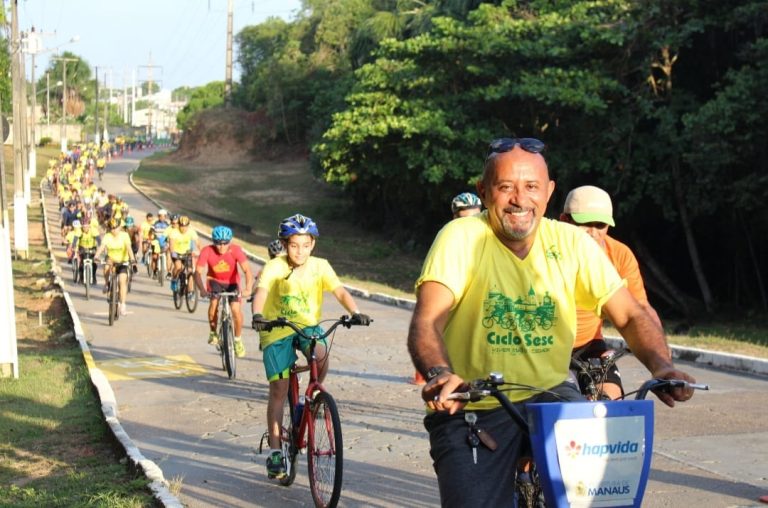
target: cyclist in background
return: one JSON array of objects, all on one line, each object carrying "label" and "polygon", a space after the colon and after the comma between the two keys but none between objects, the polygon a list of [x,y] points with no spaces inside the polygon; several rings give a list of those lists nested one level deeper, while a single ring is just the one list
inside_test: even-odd
[{"label": "cyclist in background", "polygon": [[469,192],[465,192],[454,197],[451,203],[451,210],[454,218],[464,217],[480,213],[482,208],[482,202],[478,196]]},{"label": "cyclist in background", "polygon": [[[308,334],[323,332],[319,325],[324,291],[330,291],[359,324],[368,325],[371,318],[360,313],[355,301],[340,281],[328,261],[311,255],[320,232],[312,218],[297,214],[283,220],[279,226],[278,237],[282,242],[287,255],[279,255],[266,263],[260,277],[252,306],[254,329],[260,332],[260,347],[263,351],[264,363],[269,384],[269,397],[267,411],[270,453],[266,460],[268,478],[280,478],[286,475],[285,461],[280,446],[283,405],[287,396],[290,367],[298,360],[293,341],[299,339],[299,346],[306,355],[310,342],[300,337],[288,328],[276,328],[268,331],[264,323],[282,316],[303,325]],[[329,367],[326,339],[318,342],[315,351],[318,357],[320,382],[324,379]]]},{"label": "cyclist in background", "polygon": [[[153,225],[155,232],[156,238],[161,248],[162,255],[165,255],[168,249],[168,240],[167,236],[169,232],[170,224],[168,217],[168,211],[165,209],[158,209],[158,219]],[[170,268],[171,266],[169,260],[166,260],[166,265],[167,269],[166,278],[170,279]],[[154,270],[157,270],[157,265],[155,262]]]},{"label": "cyclist in background", "polygon": [[[245,254],[239,246],[232,243],[233,234],[231,229],[222,225],[213,228],[211,235],[213,244],[203,248],[197,261],[195,276],[195,283],[202,297],[211,296],[208,310],[209,330],[208,344],[219,346],[219,339],[216,328],[218,317],[218,293],[225,292],[236,292],[247,295],[251,293],[253,277]],[[245,356],[245,348],[242,341],[242,329],[243,319],[241,301],[241,296],[231,299],[234,330],[234,347],[236,356],[241,357]],[[241,292],[240,285],[240,275],[238,271],[238,265],[243,273],[245,287]]]},{"label": "cyclist in background", "polygon": [[278,255],[285,253],[285,250],[282,242],[279,238],[271,241],[268,245],[268,254],[270,259],[274,259]]},{"label": "cyclist in background", "polygon": [[145,221],[140,225],[141,249],[141,255],[143,259],[149,247],[148,236],[149,238],[149,232],[152,228],[155,222],[154,216],[151,212],[146,214]]},{"label": "cyclist in background", "polygon": [[135,258],[139,250],[141,244],[139,227],[136,225],[134,220],[132,216],[129,215],[124,218],[124,229],[128,234],[131,241],[132,250]]},{"label": "cyclist in background", "polygon": [[[637,260],[629,247],[608,235],[609,226],[615,226],[611,199],[607,192],[595,186],[581,186],[570,191],[566,198],[560,220],[576,225],[592,237],[606,254],[622,279],[626,280],[627,288],[656,324],[661,327],[661,321],[657,313],[649,303]],[[585,309],[577,309],[577,327],[573,355],[583,360],[590,358],[598,358],[609,349],[602,333],[602,318]],[[607,373],[606,381],[601,389],[612,399],[620,398],[624,393],[618,368],[614,363]]]},{"label": "cyclist in background", "polygon": [[106,261],[103,274],[105,281],[103,292],[106,294],[109,290],[108,284],[110,271],[117,268],[120,309],[120,315],[126,315],[127,311],[127,273],[128,267],[121,263],[131,262],[134,273],[137,271],[136,260],[133,253],[128,233],[122,230],[120,224],[116,219],[112,218],[106,223],[109,230],[104,236],[95,256],[98,259],[104,251],[106,254]]},{"label": "cyclist in background", "polygon": [[[95,253],[98,246],[99,236],[98,225],[95,230],[91,225],[96,224],[95,220],[83,224],[82,232],[76,240],[74,248],[78,253],[81,260],[88,256],[95,257]],[[96,264],[95,261],[92,265],[92,279],[94,286],[97,282],[96,271]],[[83,267],[81,263],[80,268],[80,279],[83,280]]]},{"label": "cyclist in background", "polygon": [[[190,228],[190,219],[186,216],[180,216],[178,220],[178,229],[171,228],[168,235],[170,256],[172,261],[172,280],[175,281],[184,268],[182,257],[187,254],[194,256],[197,251],[198,236],[194,229]],[[172,291],[177,289],[172,283]]]},{"label": "cyclist in background", "polygon": [[148,233],[147,240],[147,249],[151,252],[150,259],[150,268],[154,279],[157,275],[158,267],[158,259],[161,254],[162,256],[162,247],[157,239],[156,234],[154,227],[151,227]]}]

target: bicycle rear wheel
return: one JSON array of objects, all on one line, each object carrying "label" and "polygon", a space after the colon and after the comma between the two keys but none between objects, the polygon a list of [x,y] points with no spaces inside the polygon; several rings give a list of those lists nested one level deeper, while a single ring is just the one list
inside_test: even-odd
[{"label": "bicycle rear wheel", "polygon": [[231,320],[226,318],[222,323],[220,334],[222,353],[224,360],[224,365],[230,379],[234,379],[236,376],[236,362],[234,348],[234,335]]},{"label": "bicycle rear wheel", "polygon": [[73,283],[76,284],[79,282],[79,262],[77,257],[73,257],[71,264],[72,268],[73,276]]},{"label": "bicycle rear wheel", "polygon": [[186,280],[186,284],[185,294],[186,306],[189,313],[194,313],[197,307],[198,303],[198,293],[197,288],[194,282],[194,275],[189,274]]},{"label": "bicycle rear wheel", "polygon": [[339,500],[342,485],[343,463],[343,445],[340,419],[336,403],[330,394],[323,392],[319,392],[309,408],[311,412],[308,432],[308,468],[310,487],[315,505],[319,507],[335,507]]},{"label": "bicycle rear wheel", "polygon": [[284,405],[281,433],[281,447],[286,467],[286,476],[279,479],[279,483],[284,486],[289,486],[294,483],[296,475],[296,466],[298,450],[296,446],[294,435],[295,431],[294,421],[297,418],[296,413],[295,398],[290,389],[288,395],[285,400]]}]

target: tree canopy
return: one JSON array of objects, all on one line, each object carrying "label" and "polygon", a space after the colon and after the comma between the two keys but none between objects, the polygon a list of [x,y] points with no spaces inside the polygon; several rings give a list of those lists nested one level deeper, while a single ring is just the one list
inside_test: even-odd
[{"label": "tree canopy", "polygon": [[768,216],[765,205],[768,188],[765,147],[768,103],[762,90],[768,81],[768,3],[755,0],[568,0],[507,0],[462,2],[449,0],[305,0],[303,9],[291,23],[276,19],[244,29],[238,36],[242,79],[237,101],[247,109],[264,111],[273,121],[272,140],[309,145],[316,173],[346,189],[369,224],[407,233],[425,244],[448,217],[449,197],[472,187],[481,170],[489,141],[497,137],[538,137],[548,144],[546,155],[557,189],[548,213],[556,217],[566,192],[576,185],[593,184],[605,188],[614,198],[617,226],[613,234],[631,244],[639,255],[650,290],[671,309],[685,315],[714,310],[768,309],[765,287]]}]

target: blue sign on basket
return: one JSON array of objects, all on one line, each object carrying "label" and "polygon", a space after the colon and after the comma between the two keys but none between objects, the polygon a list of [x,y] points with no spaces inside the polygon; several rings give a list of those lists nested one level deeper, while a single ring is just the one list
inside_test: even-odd
[{"label": "blue sign on basket", "polygon": [[547,403],[526,404],[535,460],[548,506],[565,507],[591,506],[596,507],[640,507],[649,473],[652,453],[654,416],[652,400],[631,401]]}]

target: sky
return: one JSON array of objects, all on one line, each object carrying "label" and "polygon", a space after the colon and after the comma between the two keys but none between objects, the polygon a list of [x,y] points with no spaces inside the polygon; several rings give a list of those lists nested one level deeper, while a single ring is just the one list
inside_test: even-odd
[{"label": "sky", "polygon": [[[28,31],[34,26],[41,39],[41,52],[36,58],[35,78],[39,79],[48,67],[49,58],[57,52],[69,51],[86,60],[91,67],[98,66],[100,81],[106,76],[107,84],[114,87],[131,86],[135,71],[137,85],[151,78],[164,89],[172,90],[181,86],[198,86],[225,79],[227,12],[228,0],[18,0],[19,31]],[[246,26],[259,24],[269,17],[278,17],[291,21],[301,7],[301,0],[234,0],[233,35]],[[233,38],[233,79],[238,82],[240,74],[237,63],[237,44]],[[10,21],[10,2],[3,1]],[[32,64],[27,59],[27,75]],[[77,36],[78,42],[69,42]]]}]

